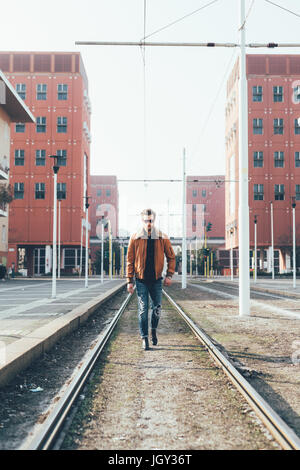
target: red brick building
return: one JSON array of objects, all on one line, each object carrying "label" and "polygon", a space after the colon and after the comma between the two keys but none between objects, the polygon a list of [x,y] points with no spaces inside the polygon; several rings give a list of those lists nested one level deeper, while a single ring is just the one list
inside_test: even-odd
[{"label": "red brick building", "polygon": [[204,240],[204,229],[207,228],[209,223],[211,224],[211,230],[207,232],[207,238],[210,242],[220,246],[224,244],[225,232],[225,194],[224,175],[214,175],[212,176],[187,176],[187,195],[186,199],[187,205],[187,237],[196,237]]},{"label": "red brick building", "polygon": [[[105,218],[110,220],[112,233],[113,238],[118,237],[119,231],[119,197],[117,180],[116,176],[106,175],[90,175],[90,185],[89,192],[91,197],[90,201],[89,216],[91,224],[91,246],[92,260],[95,260],[95,252],[100,248],[100,240],[97,235],[97,222],[104,216]],[[101,237],[101,229],[99,233]]]},{"label": "red brick building", "polygon": [[90,116],[91,112],[88,94],[88,81],[80,53],[46,52],[0,52],[0,67],[36,118],[36,124],[16,124],[11,127],[10,183],[14,192],[14,201],[10,204],[9,223],[9,263],[14,262],[17,267],[26,269],[29,275],[40,275],[51,271],[52,258],[53,190],[53,159],[49,155],[57,155],[59,159],[58,185],[57,192],[61,200],[61,271],[69,272],[79,265],[81,239],[85,245],[85,228],[81,226],[85,216],[84,197],[87,193],[89,182],[90,154]]},{"label": "red brick building", "polygon": [[[298,245],[300,241],[300,207],[298,201],[300,201],[300,126],[298,122],[300,115],[300,55],[247,55],[248,108],[249,184],[250,234],[250,247],[254,248],[254,216],[257,215],[258,268],[270,271],[271,261],[271,202],[273,209],[274,243],[275,257],[275,272],[287,272],[291,270],[292,264],[292,198],[296,198],[296,233]],[[238,61],[234,67],[227,84],[226,133],[226,247],[230,248],[230,236],[234,247],[238,247],[238,133],[239,121],[238,98]]]}]

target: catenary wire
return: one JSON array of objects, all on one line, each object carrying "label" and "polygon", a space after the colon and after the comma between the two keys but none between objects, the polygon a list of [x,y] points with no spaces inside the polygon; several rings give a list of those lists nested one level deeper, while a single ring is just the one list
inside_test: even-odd
[{"label": "catenary wire", "polygon": [[142,40],[142,41],[152,36],[157,33],[162,31],[185,19],[186,18],[191,16],[206,8],[215,3],[219,1],[220,0],[214,0],[207,4],[206,4],[199,8],[170,23],[154,31],[146,36],[145,34],[144,37]]},{"label": "catenary wire", "polygon": [[[198,142],[195,149],[192,153],[191,158],[190,165],[192,164],[194,160],[193,158],[198,149],[198,147],[207,125],[210,119],[215,106],[218,99],[223,86],[224,81],[226,77],[232,62],[233,57],[234,57],[236,52],[234,51],[230,58],[229,62],[227,66],[224,74],[221,80],[220,85],[216,94],[213,102],[211,106],[206,119],[202,128]],[[242,25],[240,26],[239,31],[243,28],[248,20],[249,17],[253,8],[255,1],[256,0],[252,0],[251,4],[249,8],[244,21]]]},{"label": "catenary wire", "polygon": [[266,0],[264,1],[275,6],[285,11],[298,17],[300,17],[300,14],[299,14],[295,12],[275,3],[269,0]]},{"label": "catenary wire", "polygon": [[236,52],[234,49],[234,51],[230,58],[225,70],[224,74],[221,79],[219,87],[209,111],[206,119],[204,123],[197,143],[194,150],[193,150],[190,158],[191,158],[189,164],[190,168],[191,166],[194,162],[194,158],[199,146],[201,142],[201,140],[207,125],[212,114],[215,106],[218,99],[224,83],[225,78],[227,75],[233,59],[235,56]]}]

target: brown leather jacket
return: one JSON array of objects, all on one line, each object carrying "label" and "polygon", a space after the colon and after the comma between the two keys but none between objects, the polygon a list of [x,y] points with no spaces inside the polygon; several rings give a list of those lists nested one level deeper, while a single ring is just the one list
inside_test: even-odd
[{"label": "brown leather jacket", "polygon": [[[133,282],[134,275],[135,276],[140,279],[144,279],[145,264],[146,260],[148,235],[144,229],[142,229],[131,236],[128,248],[126,271],[127,282]],[[164,265],[164,255],[167,257],[167,276],[172,277],[175,271],[175,255],[169,238],[163,233],[155,228],[152,229],[151,237],[155,239],[155,257],[154,262],[156,278],[157,279],[161,278]]]}]

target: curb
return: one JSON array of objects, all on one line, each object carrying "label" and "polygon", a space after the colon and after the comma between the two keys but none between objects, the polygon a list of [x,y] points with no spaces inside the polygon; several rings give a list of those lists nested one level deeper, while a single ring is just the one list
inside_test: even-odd
[{"label": "curb", "polygon": [[6,385],[20,372],[29,366],[35,360],[45,352],[52,348],[55,343],[64,336],[77,329],[99,308],[99,306],[111,298],[119,291],[123,289],[126,284],[125,280],[121,285],[113,288],[86,303],[79,306],[63,316],[53,320],[49,324],[39,328],[29,334],[9,345],[5,349],[5,363],[0,365],[0,388]]}]

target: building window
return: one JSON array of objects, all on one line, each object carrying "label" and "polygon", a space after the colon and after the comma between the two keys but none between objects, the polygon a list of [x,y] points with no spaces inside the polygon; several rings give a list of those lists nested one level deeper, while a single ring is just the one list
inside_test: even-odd
[{"label": "building window", "polygon": [[254,184],[254,200],[263,200],[264,198],[264,185],[262,184]]},{"label": "building window", "polygon": [[254,151],[253,154],[253,163],[254,167],[263,167],[263,151]]},{"label": "building window", "polygon": [[80,254],[80,249],[72,248],[65,248],[63,251],[64,267],[67,268],[72,268],[80,266],[80,257],[82,260],[82,267],[86,266],[85,265],[85,250],[82,250],[82,258]]},{"label": "building window", "polygon": [[26,84],[21,83],[17,83],[19,84],[16,84],[16,91],[20,97],[21,99],[25,100],[26,98]]},{"label": "building window", "polygon": [[275,184],[274,189],[274,194],[275,200],[284,200],[285,196],[284,184]]},{"label": "building window", "polygon": [[5,244],[7,237],[7,229],[6,225],[3,225],[2,228],[2,242],[4,242]]},{"label": "building window", "polygon": [[294,103],[299,103],[300,101],[300,86],[296,86],[294,89],[294,94],[293,99]]},{"label": "building window", "polygon": [[24,166],[24,162],[25,152],[23,149],[16,149],[15,152],[15,166]]},{"label": "building window", "polygon": [[196,204],[192,204],[192,211],[195,212],[196,212]]},{"label": "building window", "polygon": [[15,128],[15,132],[18,133],[24,133],[25,131],[25,123],[16,123]]},{"label": "building window", "polygon": [[279,118],[275,118],[273,121],[274,134],[283,134],[283,119]]},{"label": "building window", "polygon": [[294,125],[295,135],[299,135],[300,133],[300,129],[299,120],[297,119],[294,120]]},{"label": "building window", "polygon": [[295,187],[295,196],[296,200],[300,200],[300,184],[296,184]]},{"label": "building window", "polygon": [[57,199],[59,200],[66,199],[66,183],[57,183]]},{"label": "building window", "polygon": [[262,86],[253,86],[252,89],[252,101],[255,102],[262,102]]},{"label": "building window", "polygon": [[43,183],[36,183],[35,186],[35,199],[45,199],[45,184]]},{"label": "building window", "polygon": [[193,189],[192,194],[193,197],[197,197],[197,189]]},{"label": "building window", "polygon": [[45,166],[46,160],[46,150],[42,149],[37,149],[36,152],[36,166]]},{"label": "building window", "polygon": [[97,197],[99,197],[103,194],[102,193],[101,189],[97,189]]},{"label": "building window", "polygon": [[283,87],[281,86],[273,86],[273,101],[276,102],[283,102]]},{"label": "building window", "polygon": [[253,134],[263,134],[263,120],[259,118],[254,118],[253,121]]},{"label": "building window", "polygon": [[60,100],[67,100],[68,98],[68,85],[66,84],[58,84],[57,87],[57,99]]},{"label": "building window", "polygon": [[110,197],[111,195],[111,190],[110,189],[106,189],[106,197]]},{"label": "building window", "polygon": [[60,158],[57,159],[57,162],[58,166],[66,166],[67,162],[67,150],[61,149],[60,149],[56,151],[56,155]]},{"label": "building window", "polygon": [[300,152],[296,151],[298,152],[295,152],[295,167],[300,167]]},{"label": "building window", "polygon": [[57,132],[60,133],[66,133],[67,131],[67,117],[57,117]]},{"label": "building window", "polygon": [[24,199],[24,183],[14,183],[14,199]]},{"label": "building window", "polygon": [[46,117],[37,117],[36,120],[36,132],[39,133],[45,133],[46,131]]},{"label": "building window", "polygon": [[36,87],[36,99],[39,100],[46,100],[47,98],[47,85],[45,84],[37,84]]},{"label": "building window", "polygon": [[205,199],[206,195],[206,189],[202,189],[202,197],[204,197]]},{"label": "building window", "polygon": [[284,152],[282,151],[275,151],[274,154],[274,167],[277,168],[283,168],[284,166]]}]

